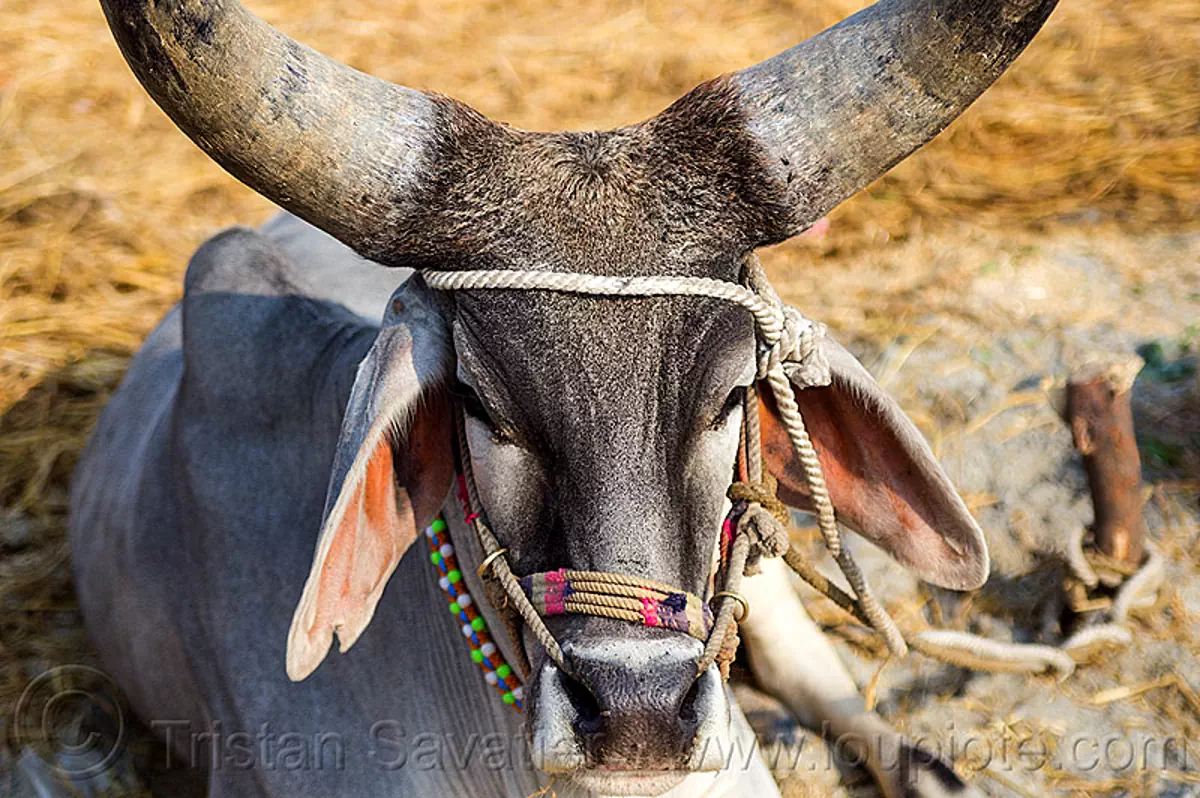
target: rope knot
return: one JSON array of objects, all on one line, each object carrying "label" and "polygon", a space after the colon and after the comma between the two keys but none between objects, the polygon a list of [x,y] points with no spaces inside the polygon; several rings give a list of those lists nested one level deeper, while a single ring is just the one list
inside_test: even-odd
[{"label": "rope knot", "polygon": [[752,552],[747,561],[746,573],[756,573],[758,569],[758,559],[763,556],[770,558],[779,557],[786,553],[791,546],[789,528],[790,517],[787,508],[775,495],[776,483],[772,476],[765,474],[763,482],[737,482],[732,484],[726,493],[732,501],[746,501],[747,507],[738,520],[737,533],[746,535],[753,545]]},{"label": "rope knot", "polygon": [[767,511],[782,524],[787,525],[790,521],[789,512],[785,504],[776,497],[777,481],[769,474],[764,473],[762,482],[741,481],[732,483],[727,491],[727,497],[733,502],[744,501],[750,504],[757,504]]},{"label": "rope knot", "polygon": [[794,307],[780,304],[778,309],[783,318],[783,329],[778,340],[772,345],[764,347],[759,357],[758,376],[762,380],[774,366],[782,366],[785,373],[797,388],[827,386],[831,381],[830,367],[821,345],[828,329],[824,324],[807,319]]}]

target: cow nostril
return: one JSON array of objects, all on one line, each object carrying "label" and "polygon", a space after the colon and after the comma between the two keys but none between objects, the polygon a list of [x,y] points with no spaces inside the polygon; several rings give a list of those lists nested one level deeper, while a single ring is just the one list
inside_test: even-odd
[{"label": "cow nostril", "polygon": [[598,735],[603,729],[603,715],[597,699],[585,685],[560,670],[558,676],[561,688],[575,711],[575,716],[574,724],[576,732],[582,736],[588,737]]},{"label": "cow nostril", "polygon": [[692,683],[687,692],[684,696],[679,708],[679,717],[680,721],[686,724],[693,725],[698,722],[698,718],[697,703],[703,679],[697,678]]}]

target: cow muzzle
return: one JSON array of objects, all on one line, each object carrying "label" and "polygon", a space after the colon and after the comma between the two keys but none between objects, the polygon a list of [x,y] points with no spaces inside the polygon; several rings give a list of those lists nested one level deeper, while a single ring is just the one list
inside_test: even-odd
[{"label": "cow muzzle", "polygon": [[589,621],[590,633],[563,642],[564,661],[571,674],[546,659],[537,673],[531,696],[530,728],[535,764],[546,773],[573,773],[578,778],[605,781],[606,792],[614,789],[613,781],[633,781],[644,795],[654,781],[660,793],[691,771],[719,769],[719,757],[714,762],[709,750],[715,739],[724,737],[730,723],[730,710],[719,671],[715,666],[696,676],[703,646],[697,639],[593,617]]}]

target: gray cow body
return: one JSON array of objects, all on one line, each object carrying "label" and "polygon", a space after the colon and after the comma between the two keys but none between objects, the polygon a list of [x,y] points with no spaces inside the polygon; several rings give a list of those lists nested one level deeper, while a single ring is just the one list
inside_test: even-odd
[{"label": "gray cow body", "polygon": [[[310,566],[342,414],[358,367],[378,331],[366,318],[378,315],[403,274],[379,269],[293,217],[282,217],[258,233],[242,229],[222,233],[199,251],[188,269],[184,299],[151,334],[102,418],[77,473],[72,507],[71,538],[80,599],[107,668],[125,689],[138,714],[166,737],[184,764],[212,771],[210,795],[522,796],[541,787],[517,714],[501,703],[472,661],[422,545],[414,546],[403,559],[379,605],[373,626],[347,655],[332,658],[304,683],[292,683],[284,672],[283,649],[298,593]],[[681,795],[769,795],[776,788],[756,757],[749,768],[693,775],[677,789]],[[452,499],[443,512],[465,565],[479,557]],[[735,732],[750,735],[738,710],[732,709]],[[471,568],[465,567],[474,595],[483,595]]]}]

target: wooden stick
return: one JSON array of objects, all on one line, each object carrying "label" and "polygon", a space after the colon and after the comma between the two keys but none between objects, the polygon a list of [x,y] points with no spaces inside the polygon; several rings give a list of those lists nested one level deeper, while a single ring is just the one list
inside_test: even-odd
[{"label": "wooden stick", "polygon": [[1083,456],[1093,503],[1095,519],[1094,532],[1097,545],[1102,553],[1117,560],[1138,564],[1142,560],[1145,533],[1140,458],[1135,438],[1130,398],[1131,385],[1144,364],[1140,357],[1093,359],[1077,369],[1067,383],[1066,415],[1071,427],[1075,445]]}]

